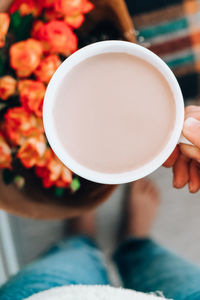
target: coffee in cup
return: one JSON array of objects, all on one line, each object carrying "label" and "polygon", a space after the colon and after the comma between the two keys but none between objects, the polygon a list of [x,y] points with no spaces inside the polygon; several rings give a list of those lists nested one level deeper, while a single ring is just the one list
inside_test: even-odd
[{"label": "coffee in cup", "polygon": [[174,149],[180,138],[184,119],[184,107],[182,94],[176,78],[167,65],[155,54],[141,46],[127,42],[119,41],[103,41],[83,48],[75,53],[65,60],[55,73],[48,86],[45,97],[43,114],[45,131],[50,144],[54,151],[63,163],[78,175],[95,182],[112,184],[125,183],[141,178],[149,174],[164,163]]}]

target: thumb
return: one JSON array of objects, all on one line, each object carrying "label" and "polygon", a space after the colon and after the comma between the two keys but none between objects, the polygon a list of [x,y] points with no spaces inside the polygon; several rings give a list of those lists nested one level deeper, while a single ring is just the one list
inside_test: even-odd
[{"label": "thumb", "polygon": [[199,121],[194,118],[190,117],[185,120],[183,128],[183,134],[185,138],[186,138],[197,147],[200,148],[200,121]]}]

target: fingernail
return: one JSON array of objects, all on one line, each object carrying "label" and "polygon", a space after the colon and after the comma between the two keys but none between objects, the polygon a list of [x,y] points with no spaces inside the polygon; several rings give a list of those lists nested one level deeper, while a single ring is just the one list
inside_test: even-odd
[{"label": "fingernail", "polygon": [[192,192],[193,188],[192,184],[190,182],[188,185],[189,192]]},{"label": "fingernail", "polygon": [[183,130],[189,130],[195,126],[199,125],[197,126],[199,126],[200,122],[194,118],[190,117],[186,119],[184,123]]},{"label": "fingernail", "polygon": [[178,183],[176,179],[173,179],[173,187],[177,189],[179,189],[179,187]]},{"label": "fingernail", "polygon": [[190,193],[194,193],[195,191],[194,187],[195,188],[196,187],[191,184],[189,184],[189,191]]}]

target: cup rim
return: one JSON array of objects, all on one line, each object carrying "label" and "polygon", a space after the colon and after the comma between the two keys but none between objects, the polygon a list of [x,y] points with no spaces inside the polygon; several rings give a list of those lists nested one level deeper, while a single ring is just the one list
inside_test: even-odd
[{"label": "cup rim", "polygon": [[[163,164],[173,151],[179,140],[183,126],[184,116],[184,105],[182,93],[176,78],[173,73],[163,60],[151,51],[139,45],[128,42],[111,40],[113,41],[108,41],[98,42],[82,48],[73,54],[61,64],[54,74],[49,83],[45,94],[43,108],[43,119],[44,127],[47,139],[51,147],[60,160],[70,169],[76,174],[88,180],[103,184],[121,184],[131,182],[149,175]],[[92,170],[82,165],[73,159],[69,153],[64,148],[57,135],[56,132],[55,126],[53,126],[53,118],[52,114],[55,100],[55,94],[62,80],[71,69],[82,61],[93,56],[104,53],[127,53],[141,58],[154,66],[164,77],[167,81],[173,93],[176,107],[176,118],[173,132],[166,145],[160,153],[152,160],[146,164],[134,170],[121,173],[103,173]]]}]

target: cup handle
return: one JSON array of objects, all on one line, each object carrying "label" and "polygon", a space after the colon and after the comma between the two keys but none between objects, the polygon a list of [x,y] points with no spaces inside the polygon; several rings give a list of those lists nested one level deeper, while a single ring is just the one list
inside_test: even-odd
[{"label": "cup handle", "polygon": [[182,135],[181,135],[179,139],[178,143],[181,143],[190,145],[195,146],[193,144]]}]

